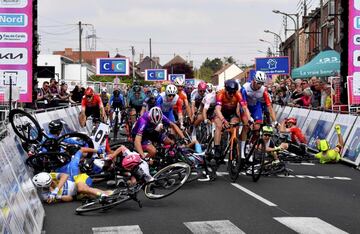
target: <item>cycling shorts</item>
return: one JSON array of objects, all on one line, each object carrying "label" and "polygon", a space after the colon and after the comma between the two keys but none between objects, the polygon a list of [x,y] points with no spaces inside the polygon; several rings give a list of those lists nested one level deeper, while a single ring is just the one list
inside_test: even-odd
[{"label": "cycling shorts", "polygon": [[93,185],[92,184],[92,179],[85,173],[84,173],[74,176],[74,181],[76,185],[81,182],[87,184],[89,186]]},{"label": "cycling shorts", "polygon": [[99,106],[96,106],[92,107],[86,107],[85,112],[86,117],[93,116],[91,117],[96,118],[100,119],[100,110]]},{"label": "cycling shorts", "polygon": [[136,114],[140,114],[141,111],[143,106],[142,105],[138,106],[134,105],[131,105],[130,107],[136,110]]},{"label": "cycling shorts", "polygon": [[173,111],[173,110],[168,111],[170,112],[163,112],[163,116],[164,114],[170,121],[175,122],[175,117]]},{"label": "cycling shorts", "polygon": [[262,104],[259,102],[254,106],[248,106],[248,108],[252,118],[257,122],[262,122],[263,120],[263,116],[262,112],[263,112]]},{"label": "cycling shorts", "polygon": [[[166,134],[165,133],[161,133],[156,131],[152,131],[150,132],[144,132],[142,136],[142,140],[141,144],[143,149],[146,150],[147,146],[152,144],[153,142],[162,143],[163,143],[166,138]],[[133,135],[133,139],[135,139],[136,135]]]}]

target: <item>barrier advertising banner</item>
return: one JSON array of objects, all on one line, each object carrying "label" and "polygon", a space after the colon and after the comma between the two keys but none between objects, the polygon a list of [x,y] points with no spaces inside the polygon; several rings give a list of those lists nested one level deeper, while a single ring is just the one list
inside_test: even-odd
[{"label": "barrier advertising banner", "polygon": [[360,164],[360,118],[357,118],[355,123],[349,135],[348,139],[345,144],[344,150],[344,154],[343,160],[349,162],[353,164],[358,165]]},{"label": "barrier advertising banner", "polygon": [[289,118],[288,117],[291,112],[292,108],[287,106],[283,109],[283,110],[280,116],[277,121],[280,122],[282,122],[285,118]]},{"label": "barrier advertising banner", "polygon": [[32,92],[33,56],[32,52],[33,42],[33,1],[27,0],[8,1],[2,0],[0,2],[0,83],[0,101],[4,101],[4,99],[6,88],[9,88],[11,78],[12,88],[15,90],[19,89],[20,95],[19,102],[32,102]]},{"label": "barrier advertising banner", "polygon": [[297,120],[297,126],[303,126],[307,118],[309,113],[310,113],[310,110],[306,109],[296,108],[292,108],[292,110],[290,114],[289,113],[289,117],[295,117]]},{"label": "barrier advertising banner", "polygon": [[322,112],[318,111],[311,110],[303,126],[299,126],[302,130],[307,140],[309,140],[314,131],[318,121],[320,117]]},{"label": "barrier advertising banner", "polygon": [[321,112],[321,114],[314,129],[310,135],[310,137],[308,139],[308,146],[315,148],[316,146],[316,140],[319,139],[326,139],[332,128],[336,117],[336,113]]}]

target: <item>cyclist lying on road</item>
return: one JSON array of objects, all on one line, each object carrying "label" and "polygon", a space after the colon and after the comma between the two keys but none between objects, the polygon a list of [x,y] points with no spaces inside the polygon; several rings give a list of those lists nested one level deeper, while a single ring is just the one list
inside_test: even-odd
[{"label": "cyclist lying on road", "polygon": [[32,179],[35,186],[42,189],[41,195],[41,199],[49,204],[55,202],[59,201],[68,202],[72,201],[78,195],[86,195],[92,197],[98,197],[102,198],[112,194],[112,191],[105,191],[98,189],[90,187],[92,183],[90,178],[85,174],[81,174],[72,179],[71,180],[68,174],[60,173],[50,173],[42,172],[35,175]]}]

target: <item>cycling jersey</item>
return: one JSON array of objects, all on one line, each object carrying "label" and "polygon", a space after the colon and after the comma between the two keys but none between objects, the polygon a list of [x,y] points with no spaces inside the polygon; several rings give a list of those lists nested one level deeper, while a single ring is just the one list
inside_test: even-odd
[{"label": "cycling jersey", "polygon": [[297,127],[290,127],[292,128],[288,129],[290,131],[291,135],[291,141],[294,143],[302,143],[306,144],[307,142],[306,138],[305,137],[303,134],[301,129]]},{"label": "cycling jersey", "polygon": [[223,113],[224,117],[236,114],[237,105],[240,104],[242,108],[243,107],[248,105],[247,104],[245,100],[243,98],[240,92],[238,91],[231,97],[227,95],[225,90],[221,90],[216,96],[216,105],[218,105],[222,106],[221,111]]},{"label": "cycling jersey", "polygon": [[195,103],[195,107],[198,108],[199,108],[200,105],[202,101],[205,96],[205,93],[201,96],[198,91],[198,89],[194,89],[191,94],[191,103]]},{"label": "cycling jersey", "polygon": [[76,176],[80,174],[79,164],[82,156],[82,153],[79,149],[71,159],[71,161],[63,166],[55,170],[56,172],[60,173],[64,173],[69,175],[69,180],[74,181],[74,176]]},{"label": "cycling jersey", "polygon": [[136,107],[134,106],[138,107],[141,106],[141,108],[146,97],[145,93],[143,92],[141,92],[139,98],[136,97],[134,93],[129,93],[128,96],[128,103],[130,107]]},{"label": "cycling jersey", "polygon": [[103,104],[105,106],[109,103],[110,97],[110,95],[108,94],[104,94],[106,95],[102,95],[100,96]]},{"label": "cycling jersey", "polygon": [[85,96],[82,98],[81,105],[83,107],[101,107],[103,105],[100,96],[95,94],[91,100],[89,101]]},{"label": "cycling jersey", "polygon": [[177,107],[177,111],[178,113],[182,113],[182,102],[178,95],[175,95],[173,99],[172,100],[168,100],[168,99],[165,92],[162,92],[158,97],[156,101],[156,106],[160,108],[161,108],[162,111],[164,115],[172,121],[175,121],[175,118],[173,112],[173,106],[175,106]]},{"label": "cycling jersey", "polygon": [[121,109],[125,107],[125,102],[124,98],[122,94],[118,94],[120,95],[116,97],[113,95],[111,96],[110,101],[110,106],[115,109],[115,108],[119,108]]},{"label": "cycling jersey", "polygon": [[216,103],[216,94],[215,92],[211,92],[211,93],[206,94],[204,98],[202,99],[202,103],[204,106],[204,108],[208,110],[208,111],[212,109],[213,110],[215,109]]},{"label": "cycling jersey", "polygon": [[[60,188],[58,194],[56,195],[60,195],[64,196],[65,195],[72,196],[76,195],[77,192],[75,182],[68,179],[64,184],[62,188]],[[53,182],[57,185],[58,185],[60,179],[61,173],[55,173],[53,171],[50,175],[52,179]]]},{"label": "cycling jersey", "polygon": [[265,106],[270,106],[271,104],[270,96],[269,95],[267,91],[266,87],[262,86],[261,88],[257,90],[253,90],[251,86],[251,83],[247,82],[242,87],[241,92],[242,90],[242,95],[246,102],[247,102],[248,106],[256,106],[258,102],[263,102],[267,105]]},{"label": "cycling jersey", "polygon": [[156,106],[156,102],[157,98],[155,97],[147,97],[144,102],[143,105],[144,108],[145,106],[146,110],[147,111],[151,109],[151,108]]},{"label": "cycling jersey", "polygon": [[336,150],[332,149],[331,149],[326,152],[320,152],[316,154],[315,153],[315,157],[319,159],[321,164],[332,162],[338,162],[340,160],[341,156]]}]

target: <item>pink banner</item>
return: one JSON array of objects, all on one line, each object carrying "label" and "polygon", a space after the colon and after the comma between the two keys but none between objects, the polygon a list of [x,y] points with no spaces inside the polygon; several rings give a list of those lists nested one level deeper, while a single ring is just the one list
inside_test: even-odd
[{"label": "pink banner", "polygon": [[32,14],[33,6],[32,0],[2,0],[0,3],[0,101],[4,101],[4,94],[7,87],[9,87],[11,78],[13,85],[13,89],[19,88],[20,98],[20,102],[32,102],[32,77],[33,69],[32,65],[33,57],[32,51],[33,39],[33,18]]}]

